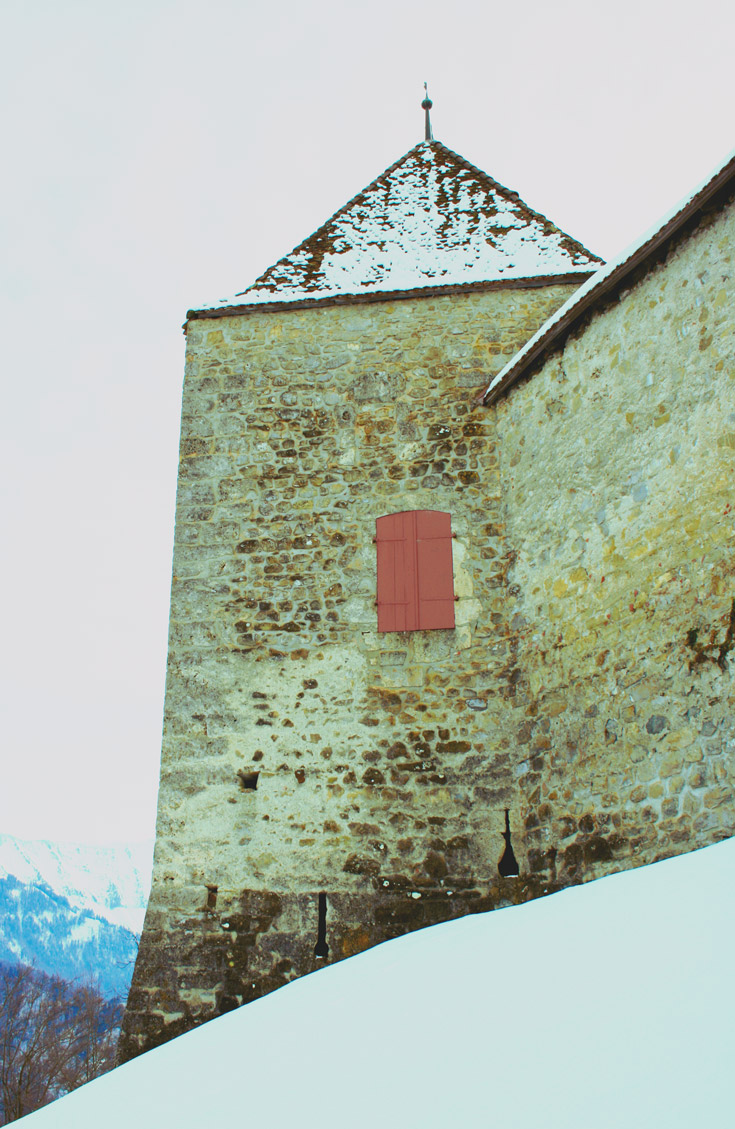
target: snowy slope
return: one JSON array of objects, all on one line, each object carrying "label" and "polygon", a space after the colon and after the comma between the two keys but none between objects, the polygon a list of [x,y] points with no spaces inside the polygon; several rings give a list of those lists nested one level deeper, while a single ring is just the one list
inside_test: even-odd
[{"label": "snowy slope", "polygon": [[150,885],[152,842],[129,846],[107,847],[40,841],[23,841],[7,835],[0,835],[0,879],[10,876],[29,886],[47,886],[56,894],[67,900],[72,907],[83,909],[136,933],[141,932]]},{"label": "snowy slope", "polygon": [[590,1129],[679,1128],[731,1124],[734,988],[731,952],[735,882],[735,839],[725,843],[640,870],[610,877],[516,908],[465,918],[393,941],[299,981],[159,1048],[30,1116],[27,1129],[151,1129],[169,1125],[184,1129],[223,1124],[259,1124],[306,1129],[397,1127],[404,1129]]}]

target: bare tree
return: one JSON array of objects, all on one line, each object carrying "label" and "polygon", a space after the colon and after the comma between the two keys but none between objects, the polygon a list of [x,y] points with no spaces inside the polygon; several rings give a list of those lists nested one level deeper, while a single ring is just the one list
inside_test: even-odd
[{"label": "bare tree", "polygon": [[109,1001],[104,998],[97,983],[92,978],[74,989],[72,1000],[73,1020],[78,1042],[75,1056],[71,1064],[71,1069],[67,1077],[66,1089],[71,1090],[105,1073],[114,1067],[120,1026],[122,1021],[123,1008],[119,1001]]},{"label": "bare tree", "polygon": [[7,1124],[42,1106],[111,1068],[114,1063],[114,1054],[121,1013],[120,1005],[104,1000],[93,983],[76,986],[56,977],[49,977],[28,966],[1,965],[0,970],[0,1124]]}]

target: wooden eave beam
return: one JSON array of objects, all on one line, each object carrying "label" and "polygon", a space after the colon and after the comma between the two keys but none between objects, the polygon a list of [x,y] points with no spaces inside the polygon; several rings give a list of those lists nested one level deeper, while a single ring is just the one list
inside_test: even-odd
[{"label": "wooden eave beam", "polygon": [[667,245],[687,224],[698,216],[717,194],[726,190],[735,179],[735,157],[675,215],[629,257],[579,300],[577,304],[551,326],[546,334],[510,368],[500,384],[480,397],[478,403],[489,407],[525,374],[538,367],[548,354],[561,346],[568,336],[592,309],[614,295],[638,268],[664,251]]},{"label": "wooden eave beam", "polygon": [[438,297],[506,289],[524,289],[539,288],[552,285],[581,284],[593,275],[594,271],[582,271],[556,275],[539,276],[517,279],[503,279],[481,282],[440,286],[418,287],[413,289],[356,294],[335,295],[319,298],[307,298],[292,301],[253,303],[214,309],[195,309],[187,311],[187,321],[226,317],[246,314],[317,308],[323,307],[395,301],[427,297]]}]

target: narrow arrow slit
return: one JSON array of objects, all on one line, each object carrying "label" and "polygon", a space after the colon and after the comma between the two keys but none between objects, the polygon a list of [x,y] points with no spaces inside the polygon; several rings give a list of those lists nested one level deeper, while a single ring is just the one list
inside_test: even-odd
[{"label": "narrow arrow slit", "polygon": [[326,938],[326,927],[327,897],[326,893],[322,892],[318,896],[318,928],[317,941],[314,950],[314,957],[321,959],[327,959],[329,952],[329,948]]}]

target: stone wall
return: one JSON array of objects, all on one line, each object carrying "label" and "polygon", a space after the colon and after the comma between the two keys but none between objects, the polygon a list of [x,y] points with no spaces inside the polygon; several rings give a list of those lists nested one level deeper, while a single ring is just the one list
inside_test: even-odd
[{"label": "stone wall", "polygon": [[[732,269],[735,211],[731,206],[707,219],[494,408],[478,408],[475,394],[570,292],[566,286],[203,319],[189,324],[163,757],[153,892],[125,1020],[123,1058],[318,967],[318,895],[326,893],[329,961],[425,924],[510,903],[721,839],[734,831],[731,649],[735,648],[735,571],[732,487],[735,452],[735,296]],[[376,634],[374,521],[380,514],[423,507],[452,513],[457,624],[455,631]],[[521,876],[501,881],[497,869],[507,808]]]},{"label": "stone wall", "polygon": [[[189,322],[159,811],[153,889],[125,1021],[122,1050],[124,1058],[318,967],[318,894],[327,894],[326,937],[331,961],[422,925],[536,896],[549,885],[530,876],[521,835],[513,841],[523,877],[502,882],[497,869],[507,808],[513,832],[521,829],[521,795],[506,715],[518,685],[516,599],[508,596],[508,569],[514,557],[504,538],[495,415],[476,408],[476,392],[574,290],[571,284],[300,310],[267,311]],[[451,631],[376,633],[374,519],[383,514],[422,507],[452,513],[457,627]]]},{"label": "stone wall", "polygon": [[505,552],[514,555],[508,579],[515,603],[515,644],[521,676],[515,701],[525,707],[515,720],[514,740],[523,758],[518,767],[530,873],[566,884],[701,846],[732,834],[735,829],[733,786],[735,735],[731,647],[735,647],[735,530],[733,525],[735,438],[735,279],[732,256],[735,239],[735,209],[732,204],[669,252],[668,258],[649,272],[494,409],[504,502]]}]

